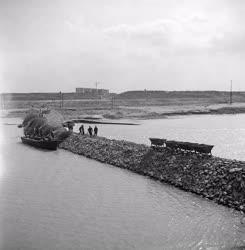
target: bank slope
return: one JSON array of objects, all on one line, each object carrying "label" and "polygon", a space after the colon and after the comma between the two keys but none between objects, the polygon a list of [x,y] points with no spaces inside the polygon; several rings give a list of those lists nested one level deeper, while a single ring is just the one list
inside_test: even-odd
[{"label": "bank slope", "polygon": [[86,135],[80,135],[74,133],[59,145],[62,148],[70,151],[98,161],[122,168],[130,170],[134,172],[154,178],[163,182],[169,183],[186,191],[192,192],[213,200],[216,202],[245,212],[245,162],[241,161],[231,160],[205,155],[164,148],[160,151],[154,150],[148,146],[121,140],[112,140],[101,137],[90,137]]}]

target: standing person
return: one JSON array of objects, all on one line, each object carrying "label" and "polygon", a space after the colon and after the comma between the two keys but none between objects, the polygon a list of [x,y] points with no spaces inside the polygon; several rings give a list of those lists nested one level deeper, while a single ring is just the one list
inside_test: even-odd
[{"label": "standing person", "polygon": [[84,135],[84,126],[82,124],[79,129],[80,134]]},{"label": "standing person", "polygon": [[73,128],[74,124],[73,122],[68,122],[68,130],[71,132],[73,132]]},{"label": "standing person", "polygon": [[98,133],[98,129],[96,125],[94,128],[94,134],[96,137]]},{"label": "standing person", "polygon": [[93,130],[91,126],[89,126],[88,131],[89,135],[92,136]]}]

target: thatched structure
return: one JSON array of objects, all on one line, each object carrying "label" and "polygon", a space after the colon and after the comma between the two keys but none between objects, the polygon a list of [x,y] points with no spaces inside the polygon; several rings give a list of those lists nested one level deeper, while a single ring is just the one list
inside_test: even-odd
[{"label": "thatched structure", "polygon": [[34,119],[39,117],[39,114],[37,113],[30,113],[26,115],[22,123],[23,128],[24,127],[27,126],[30,121]]},{"label": "thatched structure", "polygon": [[24,132],[25,136],[37,137],[41,137],[43,138],[48,137],[52,137],[58,140],[63,140],[69,136],[70,134],[63,126],[63,119],[62,115],[55,111],[49,111],[48,114],[44,116],[42,112],[36,113],[38,112],[31,112],[27,114],[22,123],[22,127],[24,127]]},{"label": "thatched structure", "polygon": [[38,129],[42,126],[46,124],[47,124],[47,119],[44,117],[39,117],[31,119],[27,125],[29,127],[37,128]]}]

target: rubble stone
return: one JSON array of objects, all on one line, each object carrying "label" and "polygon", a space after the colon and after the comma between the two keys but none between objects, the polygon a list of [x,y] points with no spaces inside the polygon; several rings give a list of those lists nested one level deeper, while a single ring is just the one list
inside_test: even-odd
[{"label": "rubble stone", "polygon": [[245,162],[225,159],[207,155],[202,155],[192,152],[188,153],[178,150],[172,150],[168,148],[163,148],[160,150],[155,150],[148,146],[122,140],[112,140],[102,137],[90,137],[86,135],[81,135],[74,133],[60,144],[60,147],[70,151],[101,162],[113,165],[118,167],[127,169],[140,174],[149,176],[160,181],[168,183],[184,190],[189,191],[210,199],[216,202],[245,212]]}]

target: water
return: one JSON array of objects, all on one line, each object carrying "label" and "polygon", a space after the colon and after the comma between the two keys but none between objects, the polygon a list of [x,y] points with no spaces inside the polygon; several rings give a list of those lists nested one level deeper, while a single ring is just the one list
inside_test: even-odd
[{"label": "water", "polygon": [[[215,145],[212,151],[213,155],[233,159],[245,160],[245,114],[241,114],[237,115],[207,115],[191,116],[154,120],[146,120],[139,121],[140,126],[97,125],[99,129],[99,135],[117,139],[123,139],[139,143],[150,144],[149,137],[165,138],[169,140],[178,140],[210,144]],[[74,131],[78,131],[79,124],[77,124]],[[88,126],[86,123],[86,129]]]},{"label": "water", "polygon": [[[241,223],[241,217],[240,213],[194,195],[119,168],[96,162],[63,150],[58,150],[54,152],[47,152],[23,145],[20,141],[21,129],[2,123],[0,143],[1,147],[0,188],[0,223],[1,229],[0,249],[96,249],[228,249],[232,247],[245,245],[245,225]],[[117,137],[119,133],[124,137],[144,142],[139,131],[150,131],[144,135],[145,141],[149,134],[158,135],[157,127],[164,131],[173,131],[172,135],[176,138],[188,138],[180,135],[181,130],[189,131],[190,138],[200,135],[196,130],[196,126],[185,128],[184,124],[188,124],[188,118],[182,118],[183,125],[179,119],[164,120],[143,122],[143,126],[133,127],[135,132],[131,132],[131,127],[99,126],[100,131]],[[4,122],[19,123],[13,119],[5,119]],[[194,118],[202,121],[201,125],[206,127],[208,123],[203,124],[203,118]],[[224,126],[228,123],[219,123]],[[219,129],[216,122],[215,127]]]}]

